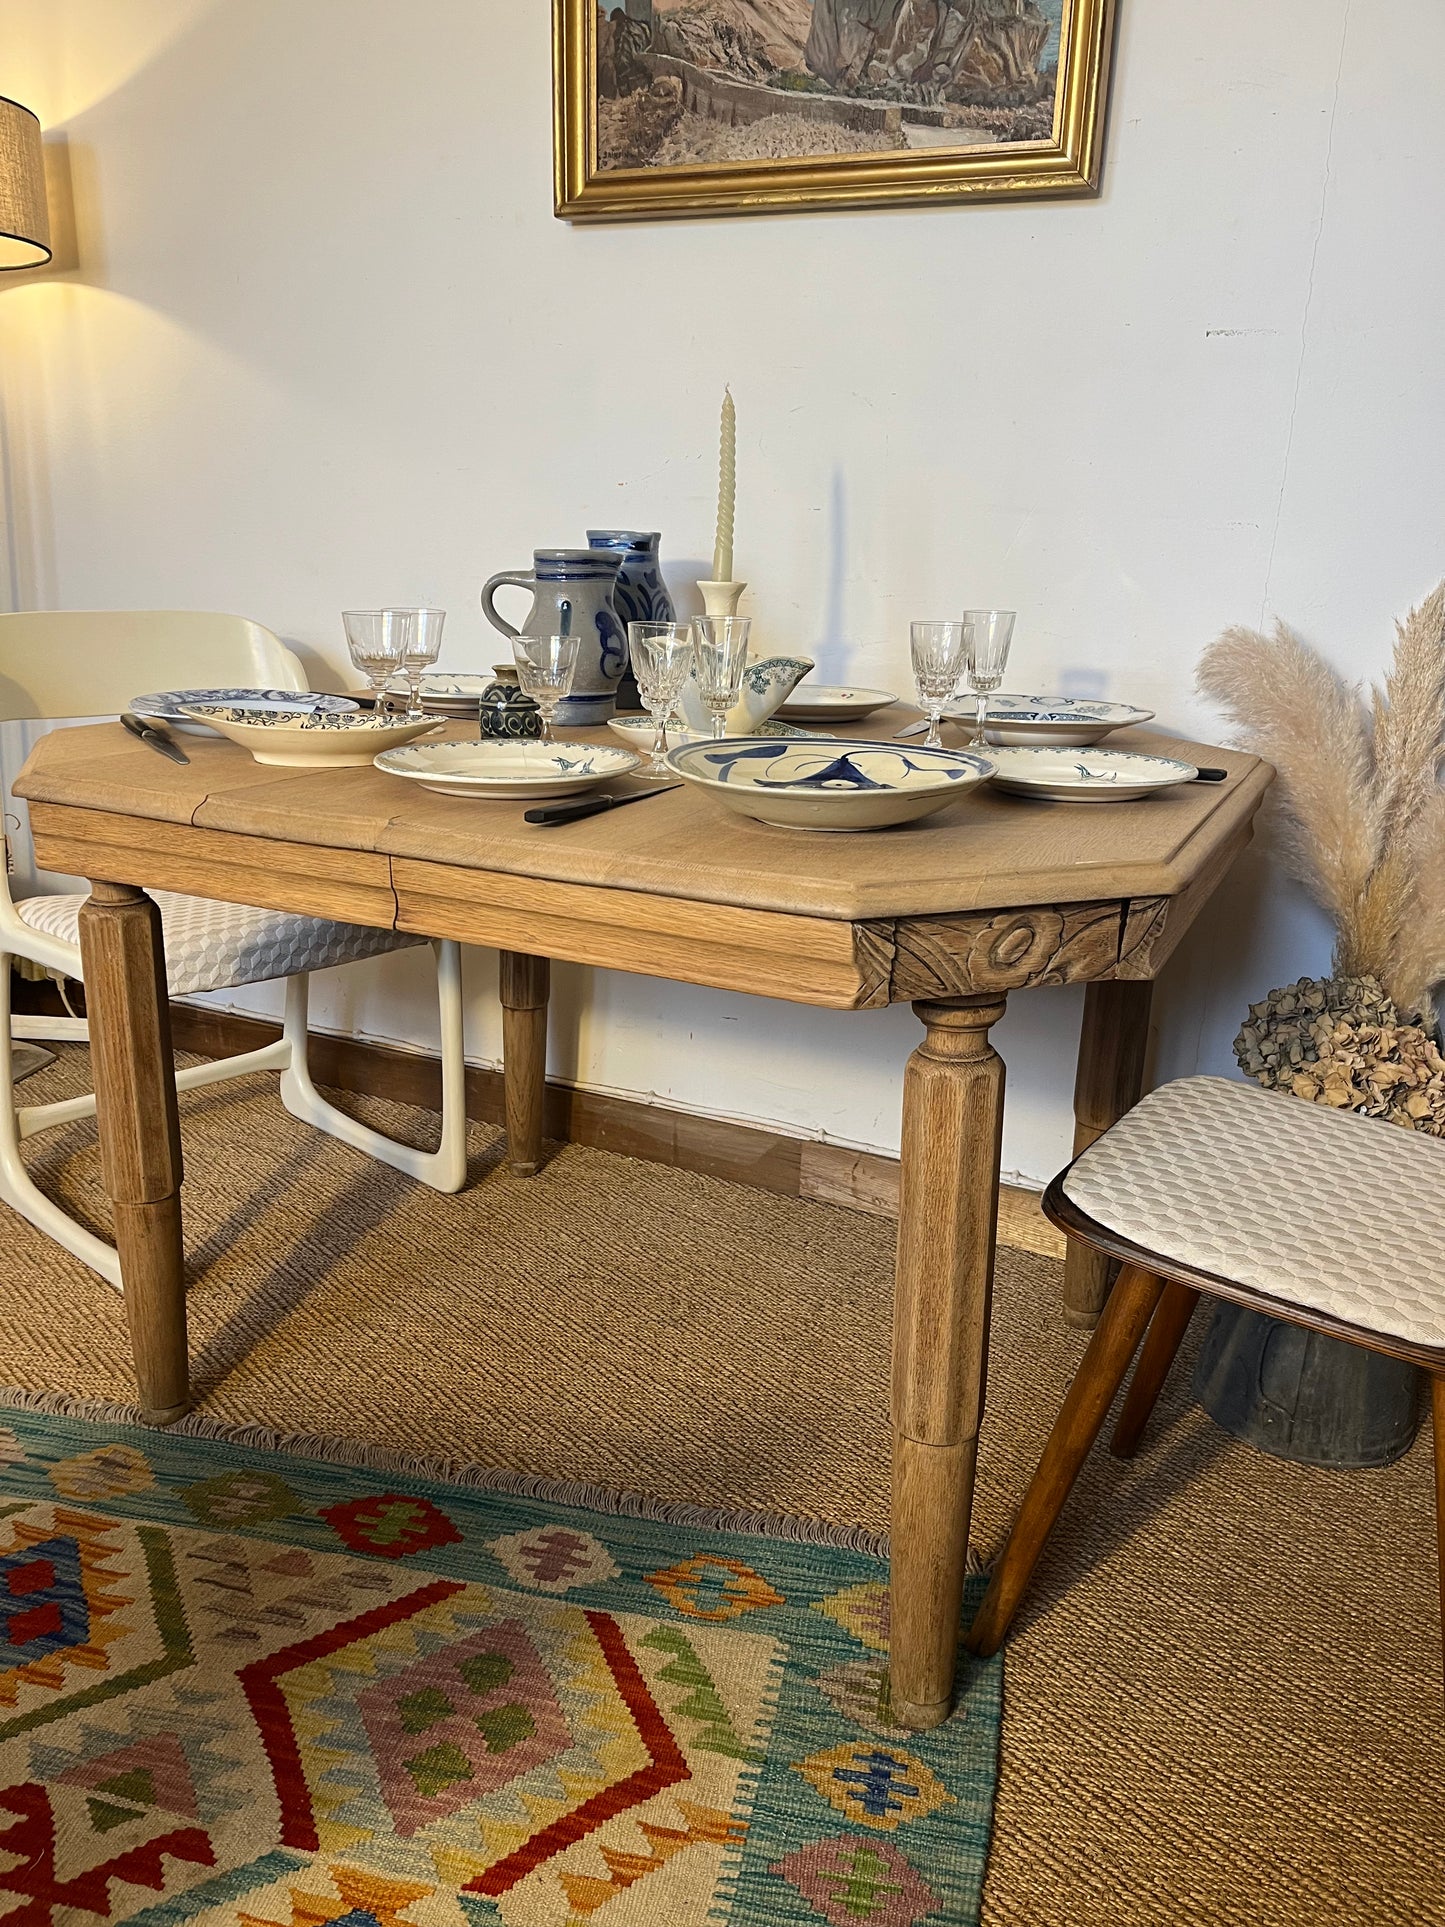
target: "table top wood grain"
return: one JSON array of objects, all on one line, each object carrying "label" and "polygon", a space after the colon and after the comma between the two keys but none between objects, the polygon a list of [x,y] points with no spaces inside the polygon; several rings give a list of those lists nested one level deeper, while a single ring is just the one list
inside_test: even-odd
[{"label": "table top wood grain", "polygon": [[[837,836],[779,829],[744,820],[690,785],[620,813],[544,830],[524,823],[526,804],[437,796],[370,768],[294,771],[255,764],[243,748],[220,739],[187,738],[188,767],[161,758],[113,723],[51,732],[33,749],[14,791],[29,802],[38,858],[49,869],[368,923],[812,1002],[853,1007],[1046,983],[1153,976],[1243,845],[1274,772],[1257,758],[1144,731],[1118,733],[1109,742],[1226,768],[1223,783],[1187,785],[1142,801],[1083,806],[1027,801],[979,787],[925,822],[890,831]],[[843,737],[885,741],[915,713],[899,705]],[[450,723],[438,736],[464,738],[475,731]],[[606,730],[568,738],[616,743]]]}]

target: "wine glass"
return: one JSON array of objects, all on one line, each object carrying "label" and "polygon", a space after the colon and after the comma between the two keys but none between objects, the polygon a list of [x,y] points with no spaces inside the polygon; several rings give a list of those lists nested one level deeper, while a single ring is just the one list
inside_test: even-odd
[{"label": "wine glass", "polygon": [[554,744],[553,723],[558,707],[570,692],[578,659],[580,636],[575,634],[538,636],[519,634],[511,640],[521,690],[535,701],[542,715],[542,743]]},{"label": "wine glass", "polygon": [[383,715],[387,709],[386,687],[402,665],[410,633],[412,612],[382,609],[343,611],[343,621],[351,662],[369,680],[375,711]]},{"label": "wine glass", "polygon": [[692,645],[687,624],[633,621],[628,624],[630,656],[638,688],[653,724],[652,762],[638,774],[650,779],[671,776],[664,759],[667,751],[667,721],[693,664]]},{"label": "wine glass", "polygon": [[977,747],[984,745],[988,696],[1000,688],[1007,665],[1017,612],[1001,610],[975,610],[965,612],[964,625],[967,641],[967,678],[977,700],[977,713],[970,745]]},{"label": "wine glass", "polygon": [[920,706],[928,717],[929,725],[924,746],[942,748],[940,724],[944,709],[954,697],[968,658],[966,626],[962,620],[943,621],[914,621],[911,626],[911,651],[913,672]]},{"label": "wine glass", "polygon": [[700,697],[711,715],[713,740],[722,740],[728,714],[740,695],[749,646],[751,618],[729,617],[693,618],[692,627],[693,667]]},{"label": "wine glass", "polygon": [[407,720],[418,720],[425,714],[421,701],[421,687],[425,671],[438,661],[446,612],[440,609],[421,607],[383,611],[383,614],[410,619],[405,635],[401,664],[408,686]]}]

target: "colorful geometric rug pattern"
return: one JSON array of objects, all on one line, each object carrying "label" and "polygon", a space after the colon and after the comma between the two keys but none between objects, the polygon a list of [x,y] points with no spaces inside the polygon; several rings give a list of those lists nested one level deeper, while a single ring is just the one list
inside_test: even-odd
[{"label": "colorful geometric rug pattern", "polygon": [[7,1407],[0,1411],[0,1927],[493,1927],[929,1927],[976,1923],[989,1835],[1000,1719],[1001,1663],[969,1665],[960,1712],[938,1733],[915,1735],[891,1724],[886,1699],[887,1569],[879,1559],[836,1546],[553,1502],[520,1490],[430,1480],[186,1435]]}]

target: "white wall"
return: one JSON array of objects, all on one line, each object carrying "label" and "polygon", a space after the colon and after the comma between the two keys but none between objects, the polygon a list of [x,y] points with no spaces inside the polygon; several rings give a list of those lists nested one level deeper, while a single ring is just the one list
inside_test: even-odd
[{"label": "white wall", "polygon": [[[474,0],[0,0],[0,85],[69,136],[85,265],[69,282],[0,290],[0,350],[13,601],[19,606],[204,606],[251,613],[340,673],[342,605],[423,599],[448,606],[450,664],[483,667],[499,654],[476,603],[483,577],[598,523],[662,528],[672,579],[684,592],[710,554],[716,401],[730,381],[742,417],[738,561],[764,643],[815,654],[822,670],[905,688],[907,619],[980,602],[1018,606],[1017,680],[1123,696],[1208,739],[1213,723],[1190,694],[1196,652],[1226,622],[1283,613],[1355,673],[1378,669],[1399,612],[1441,573],[1439,313],[1444,300],[1445,14],[1436,0],[1137,0],[1123,7],[1103,198],[1088,202],[570,229],[551,217],[548,8]],[[553,1068],[586,1083],[884,1148],[896,1146],[900,1065],[917,1032],[908,1010],[850,1016],[569,969],[561,972]],[[1251,855],[1175,965],[1162,994],[1163,1068],[1225,1067],[1246,999],[1327,959],[1328,932],[1261,858]],[[1066,1155],[1076,994],[1020,995],[999,1038],[1012,1075],[1005,1165],[1043,1179]],[[344,978],[323,1020],[380,1037],[432,1040],[424,971],[414,957]],[[497,1056],[491,959],[472,958],[474,1056]]]}]

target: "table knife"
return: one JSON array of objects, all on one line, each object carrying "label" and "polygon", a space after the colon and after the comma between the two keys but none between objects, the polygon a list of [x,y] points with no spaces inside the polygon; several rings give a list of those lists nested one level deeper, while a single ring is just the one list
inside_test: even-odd
[{"label": "table knife", "polygon": [[533,809],[524,813],[524,822],[538,826],[555,826],[575,822],[619,807],[649,799],[683,787],[682,783],[673,783],[622,796],[591,797],[580,801]]},{"label": "table knife", "polygon": [[187,765],[190,760],[187,754],[165,733],[128,712],[121,715],[120,720],[123,727],[150,747],[178,764]]}]

